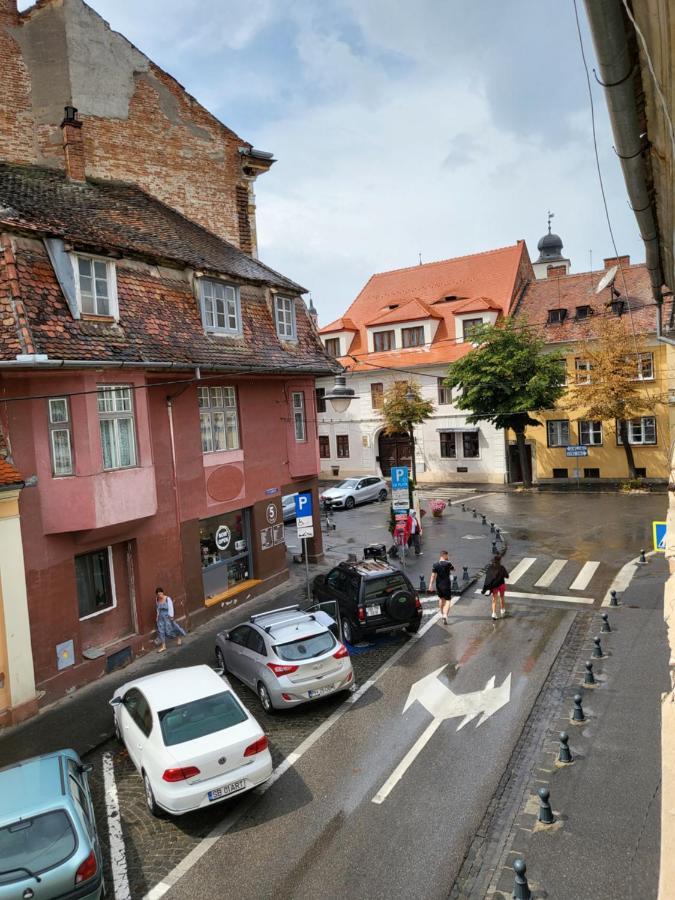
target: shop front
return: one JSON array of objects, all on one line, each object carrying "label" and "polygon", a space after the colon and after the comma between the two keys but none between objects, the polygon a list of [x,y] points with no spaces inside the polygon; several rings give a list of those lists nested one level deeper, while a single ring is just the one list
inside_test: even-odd
[{"label": "shop front", "polygon": [[252,577],[251,531],[250,514],[248,508],[205,519],[200,521],[200,538],[201,560],[204,595],[207,600],[234,588]]}]

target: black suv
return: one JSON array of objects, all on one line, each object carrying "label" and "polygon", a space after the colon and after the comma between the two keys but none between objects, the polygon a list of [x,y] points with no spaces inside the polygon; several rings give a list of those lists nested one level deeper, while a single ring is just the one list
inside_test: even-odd
[{"label": "black suv", "polygon": [[342,632],[345,640],[353,645],[365,637],[376,633],[404,628],[411,633],[418,632],[422,617],[422,607],[417,593],[404,573],[383,561],[371,559],[358,562],[343,562],[326,574],[315,576],[312,589],[314,599],[319,603],[337,601],[342,622]]}]

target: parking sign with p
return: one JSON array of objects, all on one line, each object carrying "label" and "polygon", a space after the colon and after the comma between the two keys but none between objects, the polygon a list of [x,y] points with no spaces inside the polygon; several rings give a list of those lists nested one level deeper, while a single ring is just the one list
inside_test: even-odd
[{"label": "parking sign with p", "polygon": [[312,538],[314,535],[313,522],[313,501],[311,492],[301,492],[296,495],[295,500],[296,523],[298,538]]}]

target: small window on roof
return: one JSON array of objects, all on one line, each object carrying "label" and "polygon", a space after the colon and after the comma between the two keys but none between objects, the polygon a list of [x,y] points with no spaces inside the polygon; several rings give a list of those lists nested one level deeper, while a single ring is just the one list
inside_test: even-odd
[{"label": "small window on roof", "polygon": [[393,310],[399,308],[400,304],[396,303],[395,304],[391,304],[386,307],[389,310]]},{"label": "small window on roof", "polygon": [[567,313],[566,309],[557,308],[548,310],[548,317],[547,324],[560,324],[565,320]]},{"label": "small window on roof", "polygon": [[75,273],[76,290],[79,308],[83,314],[114,317],[118,317],[118,309],[115,265],[112,260],[77,254],[72,257]]}]

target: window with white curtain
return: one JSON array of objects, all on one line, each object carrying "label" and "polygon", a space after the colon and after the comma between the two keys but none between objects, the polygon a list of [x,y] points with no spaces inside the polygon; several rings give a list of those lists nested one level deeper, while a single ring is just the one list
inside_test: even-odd
[{"label": "window with white curtain", "polygon": [[219,386],[209,387],[199,386],[198,391],[202,448],[204,453],[226,450],[240,449],[236,389],[232,386]]},{"label": "window with white curtain", "polygon": [[128,386],[98,386],[98,410],[104,469],[111,470],[137,466],[132,388]]},{"label": "window with white curtain", "polygon": [[48,403],[48,413],[52,470],[54,476],[65,476],[73,474],[73,465],[71,427],[68,400],[65,396],[61,398],[49,398]]}]

